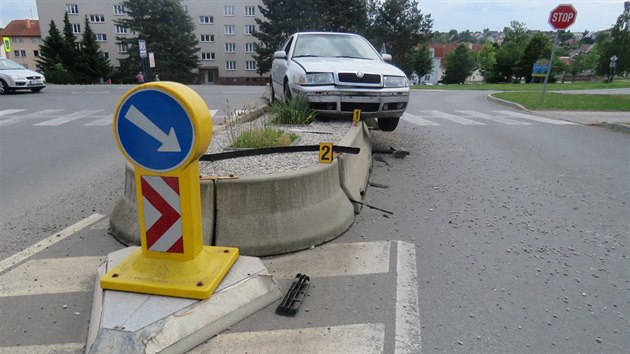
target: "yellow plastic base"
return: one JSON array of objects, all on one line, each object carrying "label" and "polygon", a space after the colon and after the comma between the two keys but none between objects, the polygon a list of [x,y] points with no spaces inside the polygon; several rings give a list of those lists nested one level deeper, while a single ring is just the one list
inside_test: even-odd
[{"label": "yellow plastic base", "polygon": [[100,280],[100,285],[104,289],[198,299],[206,299],[211,296],[239,256],[238,248],[208,246],[203,246],[203,250],[192,260],[187,261],[158,259],[144,257],[140,248],[103,276]]}]

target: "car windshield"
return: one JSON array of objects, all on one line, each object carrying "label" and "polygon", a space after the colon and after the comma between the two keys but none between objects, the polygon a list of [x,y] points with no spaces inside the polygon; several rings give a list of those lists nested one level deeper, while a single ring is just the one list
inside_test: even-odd
[{"label": "car windshield", "polygon": [[21,69],[25,69],[24,67],[10,60],[6,59],[0,59],[0,70],[8,70]]},{"label": "car windshield", "polygon": [[298,37],[293,55],[293,57],[329,57],[352,58],[375,60],[381,60],[380,56],[366,40],[360,36],[354,35],[326,34],[303,34]]}]

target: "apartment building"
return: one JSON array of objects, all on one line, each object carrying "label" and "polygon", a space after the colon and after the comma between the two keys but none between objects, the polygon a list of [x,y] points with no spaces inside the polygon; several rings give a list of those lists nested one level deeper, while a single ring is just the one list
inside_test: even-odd
[{"label": "apartment building", "polygon": [[0,36],[3,40],[2,45],[3,57],[11,60],[23,66],[32,70],[37,70],[38,68],[36,60],[39,56],[42,39],[40,33],[39,21],[28,19],[23,20],[13,20],[0,32]]},{"label": "apartment building", "polygon": [[[260,16],[258,6],[263,2],[259,0],[184,0],[181,4],[193,20],[195,27],[195,34],[199,42],[199,54],[198,84],[263,84],[267,78],[259,76],[256,72],[256,63],[253,57],[257,40],[251,33],[257,29],[255,18]],[[87,17],[103,52],[116,67],[120,59],[126,57],[128,49],[125,45],[116,41],[116,37],[134,37],[128,29],[115,24],[115,20],[125,18],[125,11],[120,0],[36,0],[42,37],[47,37],[51,20],[55,22],[58,28],[63,29],[63,18],[67,12],[74,32],[79,39],[83,34],[85,15]],[[159,58],[155,64],[159,70]]]}]

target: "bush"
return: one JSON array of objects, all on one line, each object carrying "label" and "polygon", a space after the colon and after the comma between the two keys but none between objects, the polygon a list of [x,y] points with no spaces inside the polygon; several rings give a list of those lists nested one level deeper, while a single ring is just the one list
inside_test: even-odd
[{"label": "bush", "polygon": [[242,131],[240,135],[235,140],[233,143],[233,147],[240,148],[262,148],[284,146],[288,146],[299,137],[295,133],[287,134],[280,130],[276,130],[271,128],[266,127],[264,128],[255,128],[250,130]]},{"label": "bush", "polygon": [[272,116],[271,122],[277,124],[297,124],[306,125],[311,123],[315,120],[316,116],[315,112],[309,107],[309,103],[305,97],[299,95],[292,98],[287,102],[274,101],[268,109]]}]

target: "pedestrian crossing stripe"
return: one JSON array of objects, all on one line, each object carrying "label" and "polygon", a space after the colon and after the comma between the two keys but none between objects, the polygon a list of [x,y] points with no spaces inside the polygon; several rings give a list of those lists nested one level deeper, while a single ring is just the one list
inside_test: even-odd
[{"label": "pedestrian crossing stripe", "polygon": [[418,126],[434,126],[443,125],[439,121],[444,120],[463,125],[472,126],[485,126],[488,124],[472,119],[479,119],[492,121],[501,124],[520,126],[526,126],[533,124],[529,122],[524,122],[519,119],[554,125],[575,125],[578,123],[544,117],[506,110],[496,110],[492,111],[495,115],[469,110],[454,110],[462,115],[457,115],[435,110],[421,110],[413,113],[405,112],[402,117],[403,120]]},{"label": "pedestrian crossing stripe", "polygon": [[[103,110],[84,110],[62,115],[58,115],[63,113],[64,109],[48,109],[26,114],[21,114],[27,109],[7,109],[5,110],[0,110],[0,127],[4,126],[8,126],[37,119],[46,119],[46,120],[32,125],[37,126],[45,126],[49,127],[56,126],[60,126],[80,120],[93,119],[93,121],[83,124],[85,126],[108,126],[113,124],[113,112],[109,114],[102,114]],[[217,119],[216,114],[219,110],[209,110],[213,119]],[[237,115],[241,111],[236,111]]]}]

